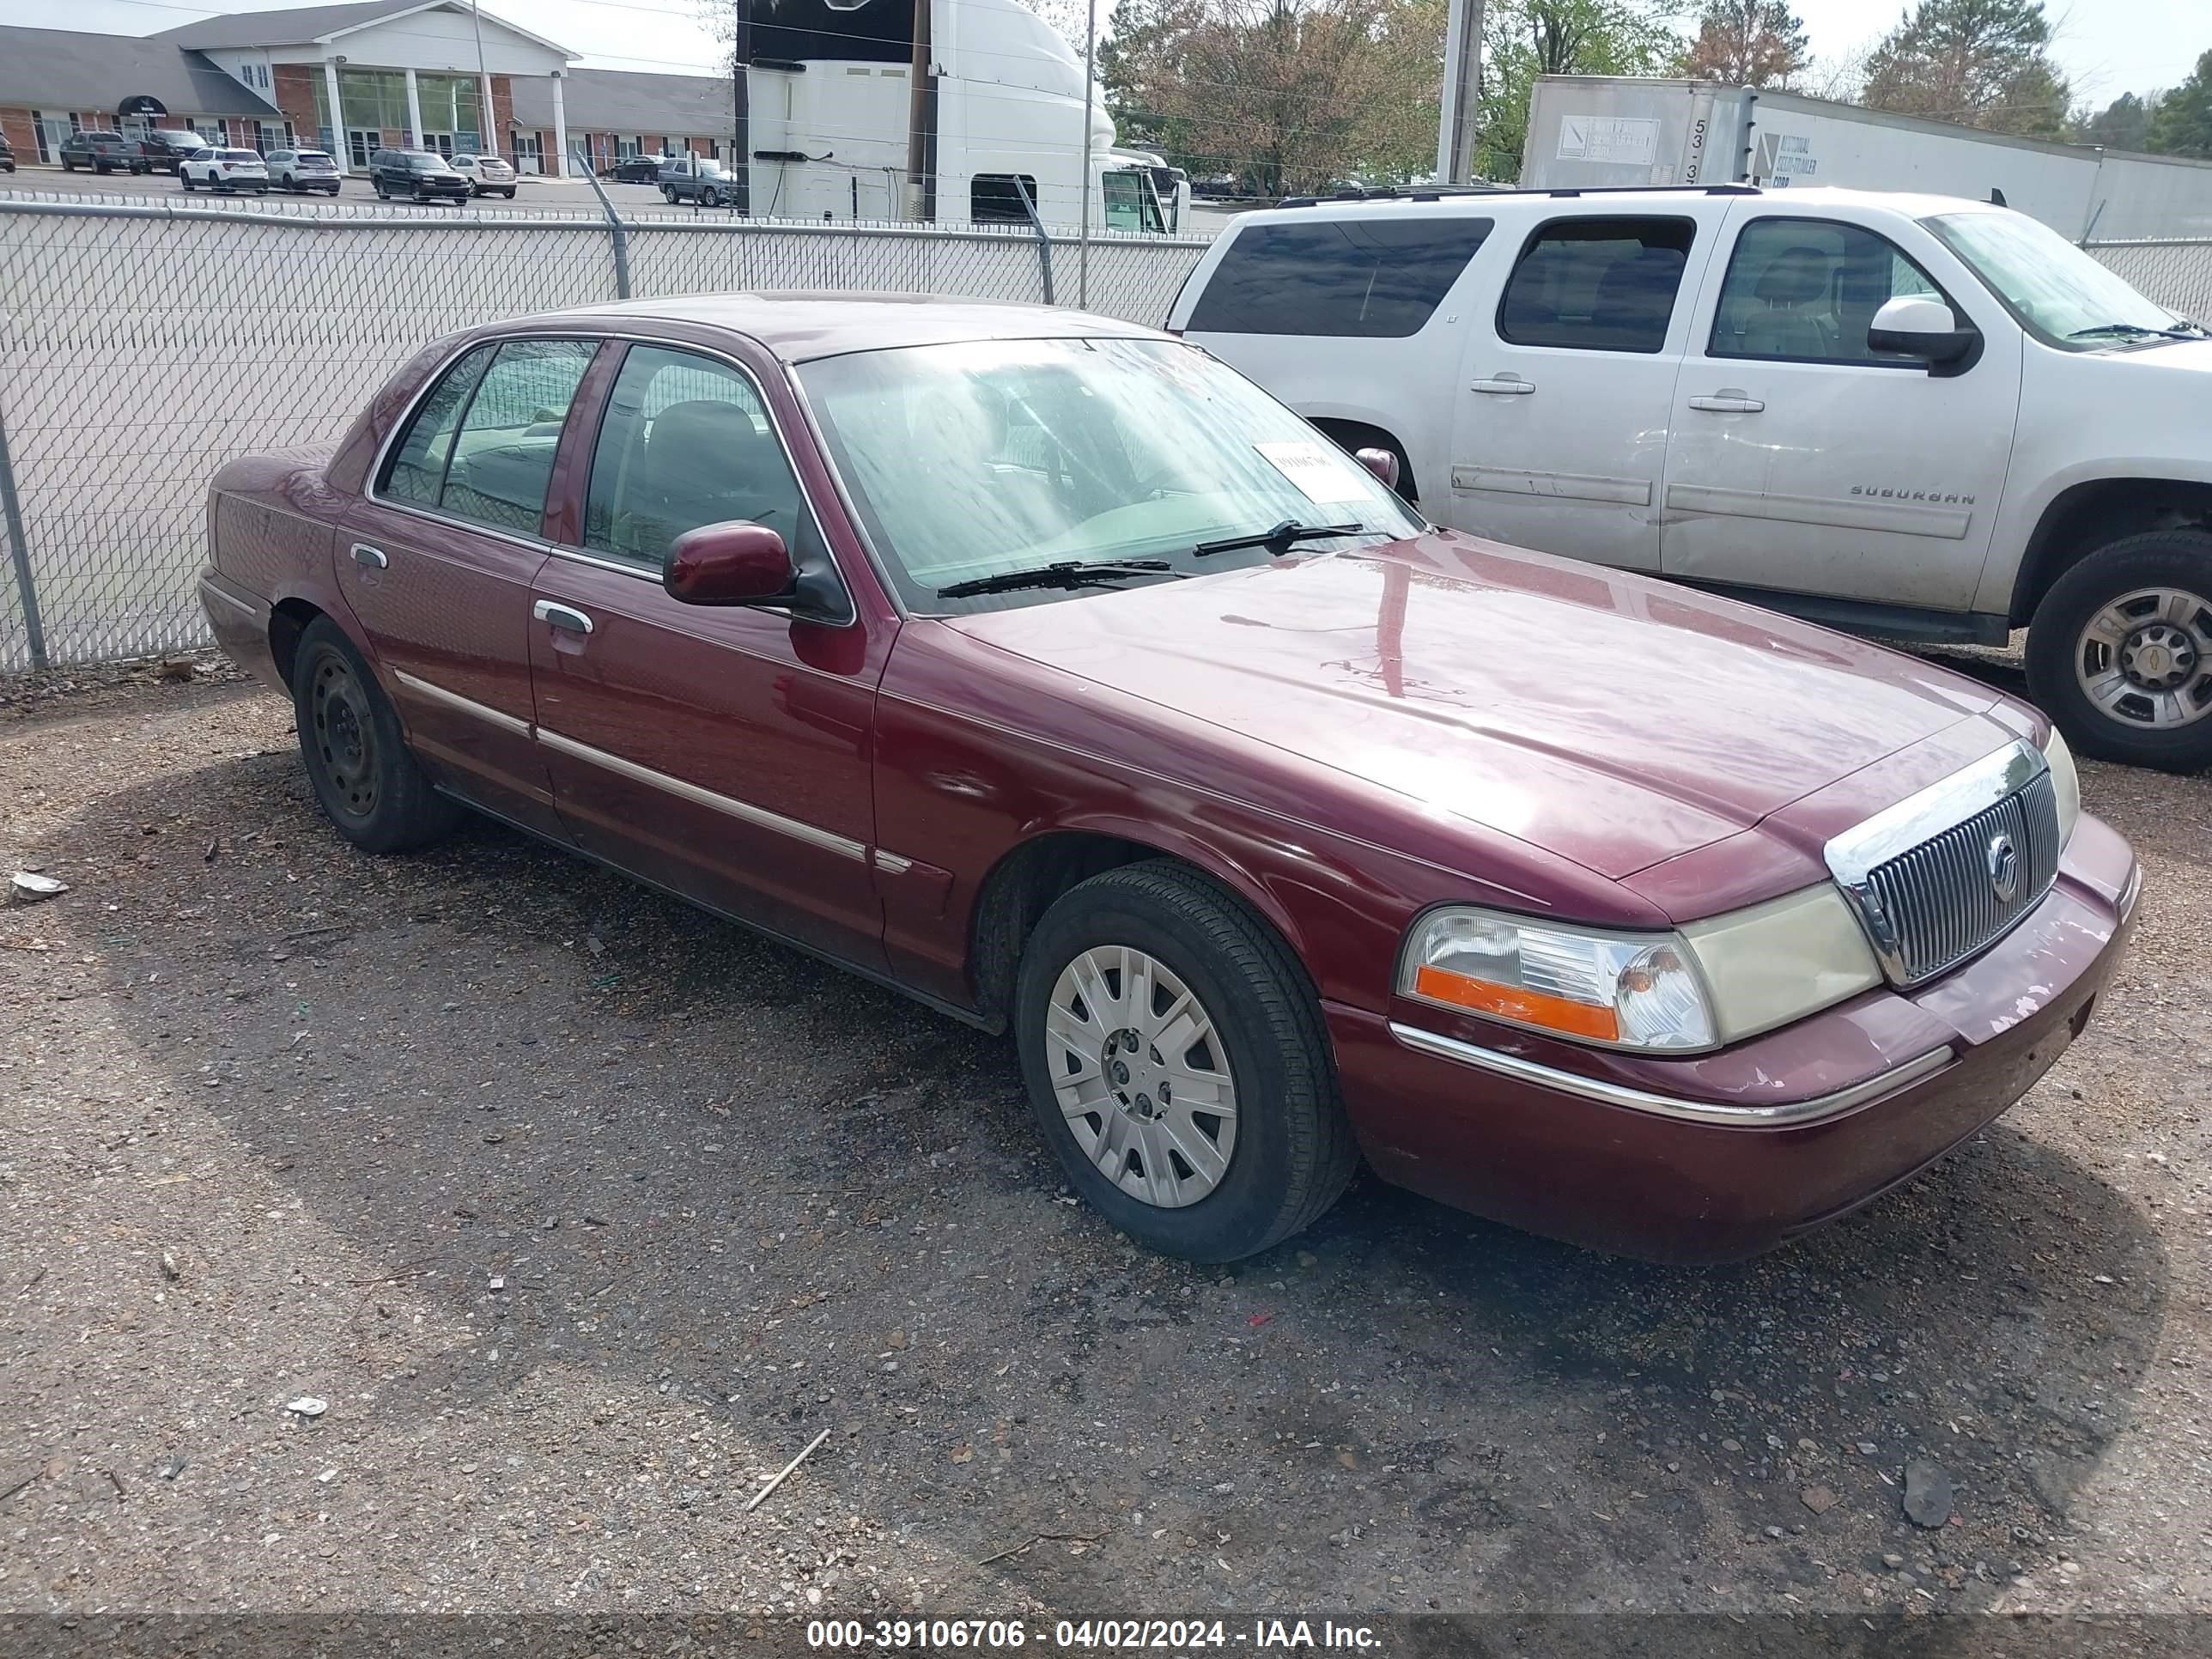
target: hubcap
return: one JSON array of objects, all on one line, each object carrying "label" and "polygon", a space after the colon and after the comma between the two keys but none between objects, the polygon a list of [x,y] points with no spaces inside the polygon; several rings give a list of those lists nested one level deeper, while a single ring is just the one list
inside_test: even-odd
[{"label": "hubcap", "polygon": [[377,755],[374,721],[362,687],[343,659],[331,653],[316,663],[312,681],[312,735],[319,761],[339,805],[352,817],[366,817],[374,811],[377,796]]},{"label": "hubcap", "polygon": [[1047,1053],[1058,1104],[1079,1146],[1103,1174],[1128,1195],[1162,1208],[1183,1207],[1208,1196],[1224,1176],[1234,1152],[1237,1127],[1236,1090],[1224,1049],[1210,1016],[1192,991],[1164,964],[1133,947],[1104,945],[1085,951],[1065,968],[1055,982],[1046,1021]]},{"label": "hubcap", "polygon": [[2185,726],[2212,714],[2212,602],[2186,590],[2153,587],[2125,594],[2100,610],[2083,629],[2076,647],[2076,678],[2086,696],[2107,716],[2130,726],[2151,730]]}]

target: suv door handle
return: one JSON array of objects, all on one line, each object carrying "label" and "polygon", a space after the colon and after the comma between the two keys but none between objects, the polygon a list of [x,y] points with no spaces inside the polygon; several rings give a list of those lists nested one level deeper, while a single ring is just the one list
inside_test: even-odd
[{"label": "suv door handle", "polygon": [[1503,395],[1531,395],[1536,389],[1534,383],[1513,374],[1505,374],[1492,378],[1476,379],[1472,384],[1472,389],[1479,392]]},{"label": "suv door handle", "polygon": [[367,568],[380,569],[388,568],[387,556],[380,550],[367,544],[355,543],[350,547],[350,556],[356,563]]},{"label": "suv door handle", "polygon": [[592,619],[580,611],[550,600],[538,599],[532,607],[533,619],[564,631],[586,635],[593,631]]},{"label": "suv door handle", "polygon": [[1693,396],[1687,400],[1690,408],[1706,411],[1752,413],[1762,411],[1765,406],[1762,400],[1747,395],[1738,389],[1725,388],[1715,394]]}]

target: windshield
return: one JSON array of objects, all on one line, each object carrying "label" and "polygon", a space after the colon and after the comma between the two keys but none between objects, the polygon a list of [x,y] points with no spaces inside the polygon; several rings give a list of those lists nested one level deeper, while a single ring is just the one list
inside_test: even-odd
[{"label": "windshield", "polygon": [[[807,363],[798,370],[844,481],[902,599],[915,610],[940,612],[1066,599],[1069,589],[947,599],[939,591],[957,583],[1070,561],[1162,559],[1187,573],[1267,561],[1267,548],[1194,557],[1197,543],[1268,532],[1283,525],[1359,524],[1364,535],[1402,538],[1423,527],[1412,509],[1350,456],[1239,374],[1193,347],[1155,339],[1048,339],[976,342],[858,353]],[[1343,546],[1346,537],[1304,542],[1305,548]]]},{"label": "windshield", "polygon": [[2047,344],[2069,350],[2103,349],[2142,331],[2171,330],[2179,319],[2043,223],[2018,212],[1994,211],[1941,215],[1923,222],[1976,275],[2028,330]]}]

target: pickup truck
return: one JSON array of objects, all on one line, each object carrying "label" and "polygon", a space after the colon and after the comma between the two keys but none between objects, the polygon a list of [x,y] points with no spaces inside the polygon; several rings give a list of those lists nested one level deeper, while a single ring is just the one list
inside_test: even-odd
[{"label": "pickup truck", "polygon": [[[1430,519],[1494,539],[1680,580],[1843,628],[1905,641],[2001,643],[2023,627],[2030,687],[2081,752],[2180,771],[2212,766],[2212,337],[2149,300],[2042,223],[1994,204],[1900,193],[1728,185],[1691,188],[1437,191],[1289,204],[1236,219],[1193,270],[1168,323],[1244,372],[1348,448],[1386,448],[1399,459],[1401,489]],[[1582,660],[1566,639],[1531,641],[1530,673],[1628,677],[1632,665]]]}]

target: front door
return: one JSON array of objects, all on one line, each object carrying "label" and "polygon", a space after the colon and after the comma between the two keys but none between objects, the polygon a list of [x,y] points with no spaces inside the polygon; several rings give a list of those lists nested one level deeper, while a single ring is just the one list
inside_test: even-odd
[{"label": "front door", "polygon": [[1691,197],[1663,215],[1565,214],[1541,223],[1522,243],[1495,308],[1476,305],[1455,403],[1447,521],[1459,528],[1512,544],[1632,569],[1656,571],[1660,564],[1659,491],[1666,456],[1668,419],[1686,329],[1684,317],[1722,216],[1719,203]]},{"label": "front door", "polygon": [[530,639],[538,726],[560,811],[580,846],[645,878],[797,942],[872,969],[883,968],[882,912],[870,875],[874,830],[870,750],[875,690],[890,637],[858,620],[836,627],[763,609],[699,607],[674,600],[659,583],[666,551],[678,535],[702,524],[745,519],[773,527],[805,562],[830,559],[757,381],[731,362],[679,349],[636,343],[614,380],[586,475],[556,489],[580,512],[574,525],[552,526],[562,547],[537,574]]},{"label": "front door", "polygon": [[[1955,269],[1932,239],[1910,251],[1871,229],[1775,207],[1769,198],[1738,206],[1723,275],[1697,306],[1672,417],[1662,533],[1664,573],[1683,580],[1953,611],[1969,609],[1982,571],[2008,464],[2021,377],[2021,342],[1983,293],[1963,280],[1941,283],[1929,271]],[[1931,374],[1923,362],[1872,352],[1867,336],[1875,313],[1891,297],[1939,298],[1984,330],[1983,350],[1958,374]]]},{"label": "front door", "polygon": [[351,129],[345,132],[347,160],[351,169],[357,172],[368,172],[373,155],[383,146],[381,134],[379,131]]},{"label": "front door", "polygon": [[539,748],[532,740],[529,633],[534,578],[547,557],[541,523],[560,434],[594,345],[578,339],[524,339],[477,346],[447,368],[410,413],[334,546],[340,587],[375,653],[380,681],[399,710],[414,750],[438,782],[526,828],[565,840]]}]

